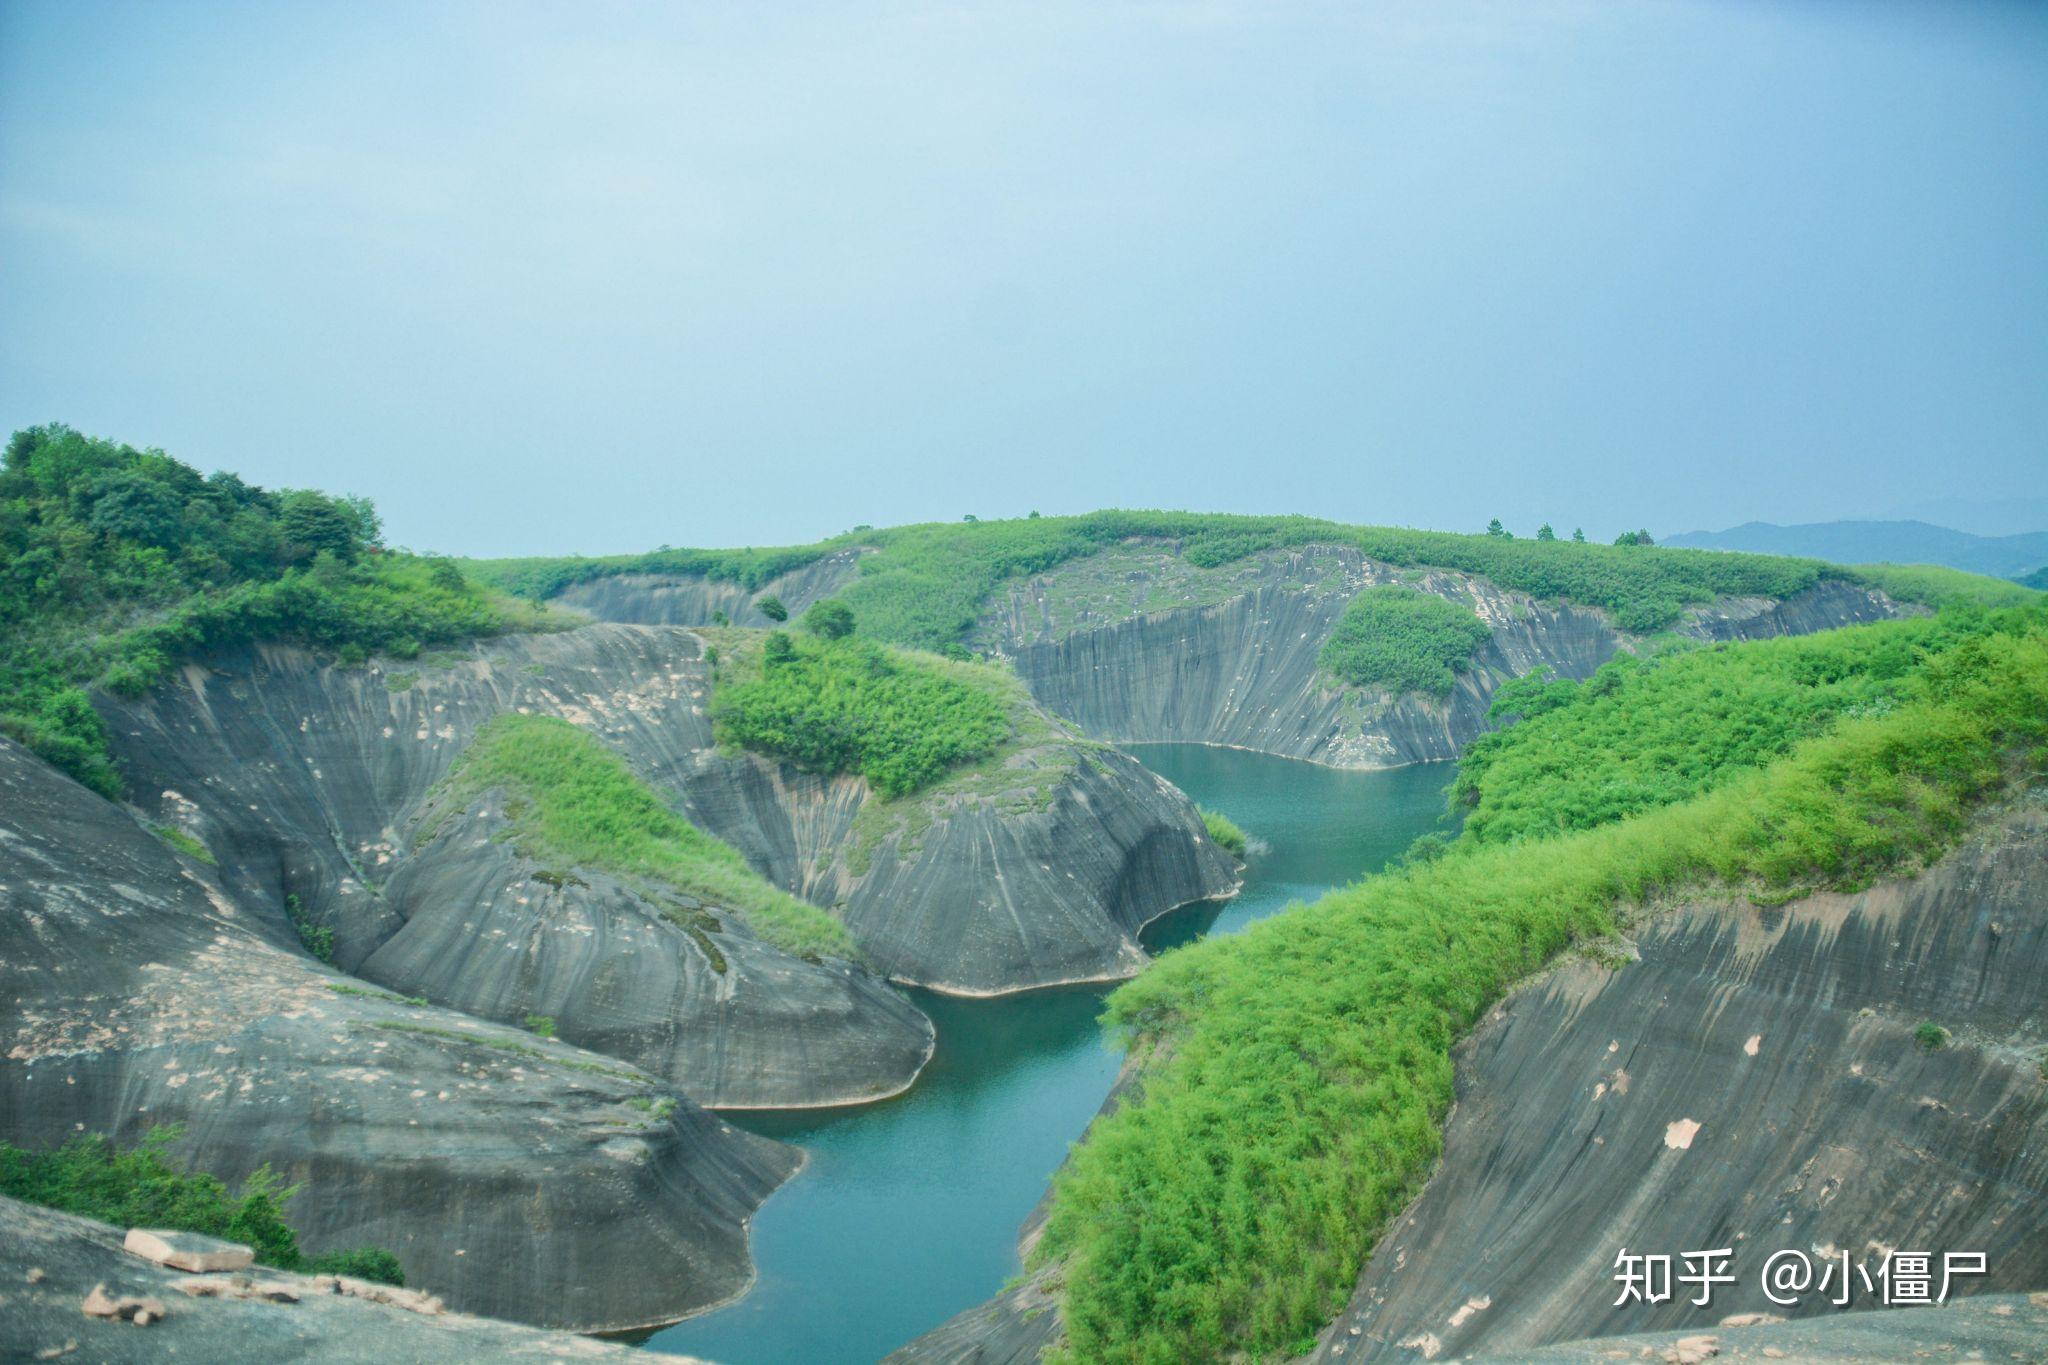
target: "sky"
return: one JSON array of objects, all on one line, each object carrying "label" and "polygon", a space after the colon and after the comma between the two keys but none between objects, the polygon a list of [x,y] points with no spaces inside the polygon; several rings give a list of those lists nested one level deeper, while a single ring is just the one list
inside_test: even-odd
[{"label": "sky", "polygon": [[276,486],[313,486],[375,498],[392,543],[475,556],[801,543],[857,525],[1140,507],[1314,514],[1377,525],[1676,530],[1891,514],[1934,505],[2041,506],[2048,479],[2048,5],[1980,0],[1303,3],[729,4],[253,4],[0,0],[0,419],[10,429],[52,419]]}]

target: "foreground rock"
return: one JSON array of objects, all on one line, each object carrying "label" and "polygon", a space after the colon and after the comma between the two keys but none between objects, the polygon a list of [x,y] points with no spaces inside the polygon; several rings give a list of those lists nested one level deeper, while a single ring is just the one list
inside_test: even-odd
[{"label": "foreground rock", "polygon": [[[1420,1199],[1376,1250],[1348,1307],[1314,1352],[1313,1360],[1407,1360],[1432,1340],[1443,1356],[1514,1355],[1549,1342],[1648,1331],[1707,1332],[1728,1314],[1831,1315],[1837,1311],[1810,1293],[1797,1309],[1771,1303],[1758,1284],[1764,1260],[1780,1249],[1846,1251],[1873,1268],[1884,1250],[1984,1253],[1990,1274],[1958,1282],[1964,1294],[2048,1289],[2048,1088],[2043,1077],[2043,985],[2048,975],[2048,812],[2037,803],[1999,820],[1928,873],[1855,895],[1819,895],[1770,912],[1740,904],[1683,906],[1640,927],[1635,960],[1617,969],[1575,960],[1511,997],[1463,1044],[1443,1163]],[[1623,1246],[1636,1253],[1734,1247],[1737,1284],[1719,1287],[1705,1311],[1686,1301],[1615,1308],[1614,1259]],[[1932,1050],[1914,1037],[1922,1023],[1950,1030],[1950,1042]]]},{"label": "foreground rock", "polygon": [[[418,1361],[627,1360],[637,1354],[596,1340],[455,1313],[418,1311],[363,1297],[374,1285],[259,1270],[254,1276],[190,1275],[122,1252],[119,1229],[0,1197],[0,1356],[8,1360],[58,1360],[150,1365],[166,1360],[348,1362],[363,1365]],[[85,1305],[103,1302],[115,1311],[98,1315]]]},{"label": "foreground rock", "polygon": [[[1811,1298],[1798,1322],[1734,1332],[1725,1319],[1800,1312],[1767,1301],[1756,1282],[1764,1258],[1780,1248],[1850,1251],[1860,1260],[1888,1250],[1985,1252],[1991,1274],[1957,1282],[1967,1296],[2048,1291],[2048,1044],[2041,1013],[2048,964],[2048,811],[2037,801],[1984,823],[1977,837],[1924,874],[1854,895],[1818,895],[1769,912],[1744,905],[1686,905],[1644,922],[1626,966],[1569,961],[1511,997],[1461,1046],[1443,1163],[1423,1194],[1375,1250],[1345,1311],[1324,1331],[1309,1359],[1326,1362],[1499,1359],[1658,1360],[1681,1338],[1717,1334],[1724,1358],[1858,1360],[1949,1358],[2015,1341],[2043,1359],[2048,1332],[2007,1297],[1914,1314],[1844,1314]],[[1049,1269],[907,1344],[891,1361],[995,1365],[1036,1360],[1061,1337]],[[1735,1247],[1738,1285],[1718,1287],[1709,1310],[1693,1309],[1689,1292],[1660,1307],[1615,1309],[1614,1258],[1623,1246],[1640,1253]],[[1924,1022],[1949,1030],[1949,1042],[1931,1050],[1914,1035]],[[1121,1081],[1106,1110],[1143,1081],[1141,1067]],[[1607,1342],[1612,1335],[1661,1331],[1667,1336]],[[1023,1230],[1028,1248],[1044,1209]]]},{"label": "foreground rock", "polygon": [[697,636],[678,628],[599,625],[555,635],[509,637],[429,663],[334,669],[298,649],[269,648],[220,657],[136,703],[106,705],[139,804],[208,844],[237,903],[259,908],[277,942],[295,941],[282,909],[290,904],[336,933],[336,964],[403,992],[508,1022],[550,1015],[562,1036],[663,1074],[709,1105],[797,1107],[878,1098],[907,1086],[931,1050],[930,1024],[870,974],[780,954],[719,908],[716,953],[615,881],[582,869],[539,867],[494,839],[503,811],[481,802],[436,840],[421,837],[435,787],[485,720],[508,711],[553,715],[595,731],[698,825],[737,846],[766,878],[839,914],[881,974],[946,990],[986,993],[1131,974],[1141,963],[1137,926],[1179,904],[1230,892],[1236,875],[1184,797],[1127,758],[1060,732],[1032,707],[1026,718],[1040,733],[982,771],[963,772],[931,792],[885,804],[858,778],[823,779],[714,744],[708,712],[711,672]]},{"label": "foreground rock", "polygon": [[184,1125],[176,1156],[235,1185],[264,1163],[301,1188],[289,1211],[309,1253],[370,1244],[393,1250],[410,1278],[460,1309],[580,1329],[623,1328],[673,1320],[732,1297],[751,1281],[747,1218],[801,1160],[793,1149],[731,1129],[646,1073],[582,1050],[402,1000],[324,970],[214,888],[125,813],[0,739],[0,1139],[40,1149],[91,1131],[131,1145],[160,1123]]},{"label": "foreground rock", "polygon": [[[1563,678],[1584,678],[1619,652],[1638,645],[1599,609],[1541,601],[1460,572],[1397,568],[1336,545],[1272,550],[1211,570],[1188,565],[1168,542],[1136,542],[1020,581],[986,611],[977,632],[981,647],[1010,658],[1041,703],[1097,738],[1121,741],[1184,741],[1230,745],[1345,767],[1370,768],[1453,758],[1488,725],[1485,714],[1498,683],[1544,666]],[[1398,581],[1472,608],[1492,631],[1447,700],[1335,686],[1318,668],[1318,654],[1352,597],[1366,587]],[[1688,611],[1673,630],[1703,640],[1734,640],[1803,633],[1898,615],[1900,609],[1875,590],[1829,581],[1790,601],[1738,597]]]}]

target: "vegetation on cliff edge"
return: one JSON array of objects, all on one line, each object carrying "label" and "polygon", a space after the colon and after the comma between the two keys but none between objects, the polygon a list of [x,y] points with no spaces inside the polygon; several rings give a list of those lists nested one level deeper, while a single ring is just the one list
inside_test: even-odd
[{"label": "vegetation on cliff edge", "polygon": [[371,503],[307,490],[265,490],[224,472],[207,476],[157,450],[140,450],[53,425],[15,432],[0,468],[0,730],[103,795],[118,796],[121,786],[89,688],[139,695],[191,654],[257,640],[286,640],[334,651],[346,662],[377,651],[410,658],[426,646],[533,624],[535,608],[510,602],[469,581],[454,562],[387,551]]},{"label": "vegetation on cliff edge", "polygon": [[1818,887],[1854,887],[1930,860],[1964,831],[1974,806],[2042,773],[2048,750],[2048,613],[2037,609],[1977,620],[1968,637],[1922,660],[1885,707],[1837,714],[1830,726],[1697,795],[1591,828],[1506,845],[1462,836],[1443,856],[1355,884],[1241,933],[1172,952],[1110,998],[1108,1021],[1154,1057],[1138,1096],[1095,1124],[1056,1181],[1052,1211],[1032,1264],[1056,1264],[1068,1357],[1080,1360],[1162,1362],[1299,1351],[1341,1306],[1370,1246],[1428,1176],[1452,1095],[1451,1047],[1511,985],[1572,943],[1612,933],[1632,906],[1661,895],[1721,889],[1776,902]]},{"label": "vegetation on cliff edge", "polygon": [[506,714],[487,721],[454,766],[442,790],[444,817],[487,790],[505,791],[514,844],[521,854],[537,861],[604,870],[623,877],[643,879],[740,914],[759,938],[794,954],[852,959],[858,953],[843,924],[825,911],[779,889],[754,872],[737,850],[691,824],[631,769],[624,758],[587,731],[552,716]]},{"label": "vegetation on cliff edge", "polygon": [[1385,585],[1363,589],[1350,601],[1319,653],[1319,666],[1346,684],[1398,693],[1416,692],[1443,698],[1451,692],[1457,674],[1469,669],[1475,651],[1491,637],[1489,628],[1470,607],[1406,587]]},{"label": "vegetation on cliff edge", "polygon": [[288,1271],[341,1274],[402,1286],[405,1278],[396,1256],[382,1248],[359,1248],[306,1257],[284,1213],[298,1186],[285,1187],[266,1164],[248,1177],[237,1194],[212,1174],[179,1171],[169,1160],[168,1149],[181,1135],[177,1126],[158,1126],[136,1147],[121,1151],[102,1134],[82,1134],[51,1150],[30,1151],[0,1142],[0,1194],[123,1227],[189,1231],[249,1245],[259,1263]]}]

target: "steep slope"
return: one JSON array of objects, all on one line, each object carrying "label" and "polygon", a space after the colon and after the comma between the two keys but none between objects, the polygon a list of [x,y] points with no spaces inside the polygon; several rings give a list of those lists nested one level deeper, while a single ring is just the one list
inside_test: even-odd
[{"label": "steep slope", "polygon": [[1667,536],[1662,543],[1670,546],[1811,557],[1843,564],[1934,564],[1995,577],[2015,578],[2048,564],[2048,530],[2001,536],[1978,535],[1922,521],[1845,521],[1788,525],[1752,521],[1720,532],[1696,531]]},{"label": "steep slope", "polygon": [[856,575],[861,550],[838,551],[805,566],[771,577],[755,589],[736,579],[645,573],[597,577],[571,583],[551,600],[601,620],[640,624],[697,626],[713,624],[714,613],[723,612],[732,625],[762,628],[777,624],[755,605],[769,597],[779,600],[793,619],[818,600],[832,595]]},{"label": "steep slope", "polygon": [[[1757,1276],[1777,1249],[1843,1248],[1872,1269],[1882,1249],[1985,1252],[1991,1273],[1967,1281],[1967,1293],[2048,1288],[2048,1108],[2041,984],[2048,976],[2048,807],[2033,803],[1996,821],[1926,874],[1852,895],[1820,894],[1768,912],[1747,906],[1681,905],[1641,926],[1625,966],[1575,959],[1502,1002],[1459,1050],[1458,1098],[1440,1166],[1425,1192],[1376,1250],[1349,1303],[1310,1358],[1414,1360],[1419,1345],[1443,1356],[1504,1355],[1581,1337],[1710,1327],[1729,1314],[1829,1315],[1825,1301],[1789,1308],[1766,1300]],[[1708,1311],[1687,1301],[1614,1308],[1613,1261],[1622,1246],[1639,1253],[1735,1247],[1737,1284],[1721,1287]],[[1930,1050],[1914,1034],[1926,1022],[1952,1031],[1949,1044]]]},{"label": "steep slope", "polygon": [[[1232,745],[1347,767],[1377,767],[1454,758],[1487,725],[1486,712],[1498,683],[1540,667],[1566,678],[1582,678],[1639,641],[1596,608],[1541,601],[1466,573],[1396,568],[1341,545],[1266,551],[1212,570],[1190,564],[1169,545],[1138,543],[1016,582],[982,619],[978,636],[984,647],[1010,658],[1041,702],[1097,737],[1131,741],[1188,741]],[[1490,631],[1446,698],[1342,686],[1319,666],[1322,647],[1353,597],[1370,586],[1399,583],[1469,607]],[[1887,618],[1901,610],[1881,592],[1826,579],[1783,601],[1757,597],[1727,598],[1685,610],[1673,629],[1682,636],[1710,640],[1752,639]]]},{"label": "steep slope", "polygon": [[[929,1026],[898,996],[847,965],[794,959],[747,935],[742,918],[717,914],[723,968],[683,923],[601,875],[535,866],[489,836],[504,812],[484,801],[438,839],[421,838],[435,787],[485,720],[507,712],[555,715],[597,733],[698,826],[732,844],[770,881],[834,911],[882,974],[950,990],[983,993],[1130,974],[1142,961],[1136,928],[1176,905],[1228,892],[1235,874],[1186,801],[1122,755],[1086,748],[1031,711],[1034,732],[990,762],[912,796],[884,803],[858,778],[825,778],[714,745],[706,708],[712,683],[700,639],[682,629],[604,625],[555,635],[506,637],[432,667],[380,665],[382,671],[330,669],[301,651],[270,649],[224,657],[134,704],[109,704],[116,744],[145,808],[210,845],[238,899],[281,910],[293,896],[312,919],[335,928],[338,964],[390,985],[510,1021],[547,1013],[573,1041],[641,1039],[626,1055],[717,1105],[819,1104],[873,1098],[906,1085],[930,1050]],[[273,933],[290,941],[282,914],[271,914]]]},{"label": "steep slope", "polygon": [[485,722],[507,712],[561,716],[602,736],[647,776],[666,785],[701,761],[719,773],[702,704],[707,685],[696,640],[682,631],[609,626],[551,635],[509,637],[432,663],[337,669],[296,648],[268,647],[221,655],[135,702],[105,702],[115,745],[140,806],[198,839],[218,858],[224,887],[282,945],[296,942],[287,909],[334,932],[336,964],[394,990],[509,1023],[547,1015],[565,1039],[616,1055],[664,1076],[707,1105],[768,1106],[843,1103],[893,1094],[908,1085],[931,1051],[931,1025],[898,993],[849,963],[804,960],[765,942],[725,906],[684,906],[591,869],[548,867],[501,838],[506,803],[486,795],[456,811],[440,810],[436,788]]},{"label": "steep slope", "polygon": [[651,1076],[607,1058],[362,987],[273,942],[260,922],[128,815],[0,739],[0,1030],[0,1136],[21,1146],[49,1146],[86,1130],[129,1144],[160,1123],[184,1125],[178,1156],[235,1183],[266,1162],[301,1188],[290,1211],[309,1251],[373,1243],[395,1251],[411,1279],[464,1310],[583,1330],[669,1321],[733,1296],[751,1280],[745,1226],[753,1208],[799,1164],[794,1150],[733,1130]]}]

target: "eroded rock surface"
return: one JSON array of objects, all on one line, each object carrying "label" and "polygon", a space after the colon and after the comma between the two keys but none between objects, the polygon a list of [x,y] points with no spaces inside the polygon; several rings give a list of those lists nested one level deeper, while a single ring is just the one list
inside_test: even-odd
[{"label": "eroded rock surface", "polygon": [[333,972],[257,930],[258,921],[124,812],[0,739],[0,1137],[22,1146],[51,1147],[81,1132],[104,1133],[125,1146],[162,1123],[184,1126],[178,1156],[234,1184],[265,1163],[302,1188],[289,1210],[309,1252],[376,1244],[396,1252],[410,1279],[463,1310],[581,1329],[622,1328],[672,1320],[736,1295],[752,1279],[745,1225],[755,1206],[799,1165],[795,1150],[733,1129],[653,1077],[607,1057],[432,1007],[416,1007]]},{"label": "eroded rock surface", "polygon": [[[1959,1282],[1964,1293],[2048,1289],[2048,1018],[2048,812],[2036,802],[2002,818],[1926,874],[1854,895],[1819,895],[1770,912],[1743,904],[1686,906],[1641,925],[1636,960],[1616,969],[1574,960],[1511,997],[1463,1044],[1443,1163],[1423,1195],[1375,1251],[1348,1308],[1319,1344],[1313,1360],[1411,1360],[1431,1340],[1443,1358],[1516,1354],[1549,1343],[1626,1333],[1711,1331],[1728,1314],[1834,1314],[1813,1295],[1796,1309],[1769,1302],[1757,1281],[1766,1258],[1782,1248],[1850,1254],[1871,1265],[1886,1250],[1985,1253],[1991,1273]],[[1717,1288],[1709,1310],[1687,1302],[1615,1307],[1614,1260],[1621,1247],[1642,1254],[1733,1247],[1737,1284]],[[1914,1037],[1922,1022],[1951,1030],[1949,1044],[1931,1050]]]},{"label": "eroded rock surface", "polygon": [[690,575],[635,574],[600,577],[569,585],[552,600],[600,620],[651,625],[705,626],[713,623],[713,612],[723,611],[732,625],[759,628],[775,627],[778,623],[760,612],[756,603],[772,596],[780,600],[793,620],[818,600],[831,596],[856,575],[861,550],[849,550],[832,554],[810,565],[775,578],[755,591],[737,582]]},{"label": "eroded rock surface", "polygon": [[[335,1291],[333,1278],[258,1270],[243,1291],[228,1274],[197,1276],[152,1264],[122,1251],[120,1229],[0,1197],[0,1359],[156,1365],[166,1360],[331,1362],[335,1365],[393,1365],[397,1362],[612,1361],[639,1359],[637,1353],[593,1339],[456,1313],[420,1313]],[[86,1315],[80,1307],[97,1288],[111,1301],[143,1299],[164,1307],[164,1316],[147,1324]],[[194,1293],[197,1284],[225,1292]]]},{"label": "eroded rock surface", "polygon": [[[1453,758],[1482,730],[1498,683],[1544,666],[1563,678],[1583,678],[1635,642],[1595,608],[1543,602],[1460,572],[1396,568],[1344,547],[1314,546],[1265,552],[1214,570],[1195,569],[1166,547],[1139,543],[1021,581],[985,613],[979,632],[983,645],[1009,657],[1041,703],[1100,739],[1219,743],[1346,767],[1371,768]],[[1320,650],[1352,597],[1366,587],[1397,581],[1472,608],[1493,632],[1446,699],[1333,686],[1316,664]],[[1674,629],[1702,639],[1750,639],[1883,619],[1900,612],[1882,593],[1828,581],[1789,601],[1730,599],[1688,612]]]}]

